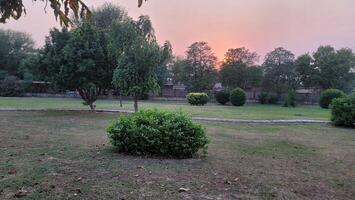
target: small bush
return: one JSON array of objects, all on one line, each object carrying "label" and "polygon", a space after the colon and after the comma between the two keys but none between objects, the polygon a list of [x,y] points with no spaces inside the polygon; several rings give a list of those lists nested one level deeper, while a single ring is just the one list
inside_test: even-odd
[{"label": "small bush", "polygon": [[264,92],[260,94],[259,97],[259,103],[262,104],[268,104],[269,102],[269,97],[268,93],[264,93]]},{"label": "small bush", "polygon": [[285,107],[295,107],[296,105],[296,95],[295,91],[291,90],[288,93],[287,97],[284,104]]},{"label": "small bush", "polygon": [[209,142],[204,129],[199,125],[192,122],[191,118],[182,112],[178,113],[166,112],[155,110],[144,110],[129,116],[122,116],[107,129],[109,139],[111,144],[117,148],[119,152],[124,152],[141,155],[156,155],[183,158],[189,158],[196,154],[200,149],[206,151],[208,142]]},{"label": "small bush", "polygon": [[353,94],[347,97],[343,97],[334,99],[332,102],[331,111],[332,115],[331,119],[334,124],[338,126],[340,126],[355,127],[355,93],[353,93]]},{"label": "small bush", "polygon": [[268,100],[269,104],[278,104],[279,100],[279,97],[277,95],[273,94],[272,93],[269,97],[269,102]]},{"label": "small bush", "polygon": [[328,109],[333,99],[343,97],[345,96],[345,93],[340,90],[336,89],[328,89],[324,91],[323,91],[320,98],[320,106],[323,108]]},{"label": "small bush", "polygon": [[245,104],[246,100],[246,93],[241,88],[237,88],[233,90],[232,89],[230,96],[230,100],[232,104],[232,105],[237,106],[243,106]]},{"label": "small bush", "polygon": [[1,82],[0,87],[0,96],[11,97],[15,97],[22,96],[24,91],[24,90],[21,84],[17,79],[15,76],[8,76]]},{"label": "small bush", "polygon": [[223,90],[225,91],[220,91],[216,93],[215,98],[217,102],[223,105],[224,105],[230,101],[230,95],[229,91]]},{"label": "small bush", "polygon": [[208,102],[209,98],[207,94],[205,93],[189,93],[187,96],[188,103],[190,103],[192,105],[204,105]]}]

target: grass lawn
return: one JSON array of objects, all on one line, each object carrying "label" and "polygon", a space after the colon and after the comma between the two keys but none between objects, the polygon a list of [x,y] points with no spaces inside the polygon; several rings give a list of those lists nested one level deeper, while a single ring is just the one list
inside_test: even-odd
[{"label": "grass lawn", "polygon": [[[207,129],[211,141],[207,157],[194,159],[182,160],[137,157],[115,153],[107,141],[105,129],[110,122],[116,118],[118,114],[58,112],[0,112],[0,199],[10,199],[17,195],[24,195],[23,199],[66,199],[70,198],[83,199],[277,199],[352,199],[355,195],[355,131],[351,129],[336,128],[329,125],[238,125],[216,123],[203,124]],[[76,105],[70,101],[57,101],[64,105]],[[189,189],[185,192],[178,192],[181,187]]]},{"label": "grass lawn", "polygon": [[[193,116],[213,117],[237,119],[314,119],[329,120],[330,116],[330,111],[326,109],[323,109],[318,106],[299,106],[295,108],[286,108],[279,105],[271,105],[249,104],[242,107],[224,106],[211,103],[205,106],[191,106],[186,103],[180,102],[163,102],[141,101],[139,104],[140,108],[155,108],[167,110],[179,111],[179,110],[190,113]],[[81,104],[81,99],[63,98],[4,98],[0,98],[0,108],[36,108],[59,109],[88,109],[88,107]],[[123,108],[119,107],[119,102],[116,100],[99,100],[97,103],[97,109],[116,109],[133,110],[133,103],[129,101],[124,101]]]}]

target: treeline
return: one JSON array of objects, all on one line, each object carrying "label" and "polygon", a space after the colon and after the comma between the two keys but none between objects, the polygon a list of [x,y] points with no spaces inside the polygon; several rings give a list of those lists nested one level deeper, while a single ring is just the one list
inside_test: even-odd
[{"label": "treeline", "polygon": [[224,87],[231,88],[239,87],[243,89],[248,89],[256,87],[262,88],[264,92],[269,92],[278,95],[284,94],[291,90],[295,90],[298,88],[313,88],[325,90],[331,88],[336,88],[349,93],[354,87],[355,61],[355,56],[351,49],[345,48],[337,50],[330,46],[320,46],[317,51],[312,54],[308,53],[300,56],[296,58],[292,52],[282,47],[277,48],[270,52],[265,56],[264,61],[261,65],[257,65],[260,57],[256,52],[252,52],[244,47],[228,50],[222,63],[217,71],[217,59],[206,42],[198,42],[190,46],[184,58],[176,58],[172,66],[171,75],[175,83],[181,83],[187,86],[188,90],[192,92],[200,92],[212,89],[215,83],[221,82]]},{"label": "treeline", "polygon": [[138,109],[137,100],[152,91],[159,92],[159,85],[161,89],[167,81],[172,81],[176,84],[184,84],[189,92],[201,92],[210,91],[218,81],[226,88],[261,88],[265,92],[272,93],[279,96],[301,88],[317,88],[321,89],[336,88],[348,92],[354,89],[354,76],[355,56],[351,49],[344,48],[337,50],[330,46],[320,46],[316,52],[311,54],[307,53],[296,58],[292,52],[281,47],[277,48],[266,55],[263,63],[259,65],[260,56],[244,47],[228,50],[222,63],[218,63],[217,58],[209,45],[205,42],[197,42],[189,46],[184,57],[172,57],[172,47],[168,41],[161,46],[157,43],[153,26],[148,16],[140,16],[137,20],[133,20],[123,8],[106,3],[104,6],[93,10],[93,15],[90,21],[72,19],[74,25],[71,29],[64,28],[60,30],[55,28],[51,30],[42,49],[34,49],[34,42],[28,34],[19,32],[0,30],[0,80],[4,80],[0,86],[0,91],[9,91],[20,86],[13,80],[17,79],[46,81],[52,83],[53,88],[59,91],[76,90],[91,109],[95,109],[94,103],[98,96],[106,91],[114,89],[125,95],[132,96],[135,101],[135,108]]}]

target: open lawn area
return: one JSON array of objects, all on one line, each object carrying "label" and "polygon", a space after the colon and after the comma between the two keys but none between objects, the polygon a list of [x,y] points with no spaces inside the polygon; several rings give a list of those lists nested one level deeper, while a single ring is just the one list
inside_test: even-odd
[{"label": "open lawn area", "polygon": [[[154,108],[172,111],[184,111],[194,116],[239,119],[307,119],[330,120],[330,110],[320,108],[319,106],[299,106],[295,108],[287,108],[280,105],[272,105],[250,104],[240,107],[228,106],[224,106],[213,103],[210,103],[205,106],[192,106],[186,103],[182,102],[158,101],[140,101],[139,106],[141,109]],[[10,98],[2,97],[0,100],[0,108],[34,108],[57,109],[88,109],[88,107],[83,105],[81,99],[65,98]],[[129,101],[123,101],[123,107],[119,106],[119,100],[98,100],[96,103],[98,109],[108,109],[129,110],[133,110],[133,102]]]},{"label": "open lawn area", "polygon": [[[352,199],[355,195],[355,131],[351,129],[338,128],[328,125],[237,125],[217,123],[203,123],[211,140],[207,157],[183,160],[137,157],[115,153],[111,146],[107,142],[106,128],[111,121],[117,118],[117,114],[70,112],[0,112],[0,199],[11,199],[15,196],[23,196],[23,199],[38,199],[42,198],[57,199],[75,198],[80,199],[323,199]],[[58,100],[56,105],[53,101],[39,102],[36,107],[64,108],[79,107],[79,100]],[[25,100],[30,107],[35,107],[35,101],[30,99],[1,99],[1,107],[23,106]],[[113,101],[100,101],[98,106],[111,106],[115,108]],[[244,108],[227,107],[224,111],[233,110],[237,113]],[[219,106],[210,105],[205,108],[214,109]],[[246,118],[248,110],[246,110],[240,115]],[[255,106],[255,109],[267,109],[261,106]],[[180,105],[183,109],[191,108],[186,105]],[[173,104],[163,104],[165,109]],[[155,104],[144,102],[145,106]],[[187,190],[178,192],[180,187]],[[318,110],[314,106],[308,109]],[[193,107],[192,111],[201,108]],[[298,108],[305,111],[308,108]]]}]

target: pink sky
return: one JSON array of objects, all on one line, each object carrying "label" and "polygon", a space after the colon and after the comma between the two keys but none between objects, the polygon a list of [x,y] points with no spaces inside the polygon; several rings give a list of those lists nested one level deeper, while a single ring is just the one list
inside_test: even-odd
[{"label": "pink sky", "polygon": [[[90,7],[102,5],[106,1],[125,7],[133,18],[137,18],[141,14],[149,15],[153,22],[159,42],[163,43],[166,39],[172,42],[175,54],[183,55],[189,45],[196,41],[207,41],[212,47],[217,56],[221,59],[228,48],[235,48],[244,46],[259,53],[261,56],[279,46],[283,46],[298,55],[305,52],[312,52],[320,45],[330,44],[337,48],[346,47],[355,49],[355,0],[150,0],[141,8],[137,8],[137,0],[113,0],[109,1],[97,0],[84,0]],[[39,47],[44,44],[44,39],[51,27],[58,26],[50,9],[44,12],[44,3],[25,0],[28,14],[18,21],[11,20],[6,25],[0,24],[1,28],[25,31],[31,34]]]}]

